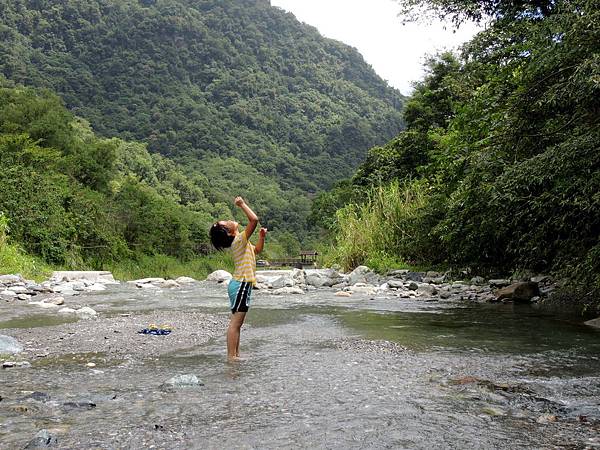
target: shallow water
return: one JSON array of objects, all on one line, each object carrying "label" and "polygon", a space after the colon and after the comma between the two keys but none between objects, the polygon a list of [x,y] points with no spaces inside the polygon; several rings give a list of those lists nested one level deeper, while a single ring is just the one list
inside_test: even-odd
[{"label": "shallow water", "polygon": [[[369,296],[335,297],[332,291],[313,291],[306,295],[285,297],[257,294],[242,334],[242,362],[226,363],[223,337],[206,344],[143,360],[121,360],[102,354],[69,355],[32,362],[32,368],[3,370],[0,391],[0,448],[21,448],[43,427],[57,437],[59,448],[341,448],[600,448],[600,332],[522,306],[424,301]],[[225,290],[219,287],[201,286],[180,290],[150,291],[120,286],[103,293],[77,298],[78,303],[94,307],[103,316],[154,310],[193,310],[226,314]],[[193,373],[203,380],[204,386],[166,391],[159,386],[174,375]],[[7,323],[34,326],[43,323],[33,307],[19,306],[12,309]],[[31,390],[50,395],[47,401],[24,399]],[[84,366],[89,360],[96,364],[94,370]]]}]

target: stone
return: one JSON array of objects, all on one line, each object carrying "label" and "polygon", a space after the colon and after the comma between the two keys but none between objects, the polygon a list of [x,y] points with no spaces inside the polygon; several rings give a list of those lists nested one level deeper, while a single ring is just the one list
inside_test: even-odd
[{"label": "stone", "polygon": [[19,353],[23,351],[23,346],[14,338],[10,336],[4,335],[0,335],[0,354],[14,354]]},{"label": "stone", "polygon": [[96,292],[99,291],[103,291],[107,289],[105,285],[99,283],[95,283],[86,287],[86,291]]},{"label": "stone", "polygon": [[352,295],[352,293],[347,291],[338,291],[333,295],[340,297],[351,297]]},{"label": "stone", "polygon": [[409,290],[416,291],[419,287],[419,285],[415,282],[414,281],[410,283],[408,287]]},{"label": "stone", "polygon": [[47,429],[41,429],[36,435],[25,447],[25,449],[42,448],[52,447],[56,445],[58,441],[56,437],[49,433]]},{"label": "stone", "polygon": [[536,422],[540,424],[545,424],[557,422],[558,418],[556,415],[550,414],[545,414],[537,418]]},{"label": "stone", "polygon": [[195,283],[196,281],[194,278],[183,276],[176,278],[175,281],[180,284],[188,284]]},{"label": "stone", "polygon": [[409,271],[404,275],[403,279],[404,278],[407,280],[419,282],[422,282],[425,275],[425,273],[421,272],[415,272]]},{"label": "stone", "polygon": [[392,270],[390,271],[385,275],[398,278],[402,278],[410,271],[406,269],[401,269],[399,270]]},{"label": "stone", "polygon": [[57,312],[60,314],[73,314],[77,311],[76,310],[71,308],[66,307],[61,309]]},{"label": "stone", "polygon": [[119,282],[115,280],[111,272],[107,271],[54,271],[49,281],[57,283],[85,280],[92,283],[111,284],[119,284]]},{"label": "stone", "polygon": [[294,285],[294,282],[292,278],[290,278],[283,276],[281,276],[276,278],[269,283],[272,288],[275,289],[279,289],[285,287],[290,287]]},{"label": "stone", "polygon": [[161,287],[168,288],[174,288],[179,287],[179,283],[178,283],[174,280],[165,280],[162,284],[161,282]]},{"label": "stone", "polygon": [[89,307],[83,307],[75,311],[75,313],[79,318],[84,319],[89,319],[93,318],[97,316],[97,312],[93,309]]},{"label": "stone", "polygon": [[293,269],[292,272],[292,279],[296,285],[304,285],[305,283],[305,271],[301,269]]},{"label": "stone", "polygon": [[549,276],[545,275],[540,275],[532,277],[531,277],[530,281],[537,283],[542,283],[550,280]]},{"label": "stone", "polygon": [[404,287],[404,282],[401,280],[391,279],[387,281],[388,287],[394,289],[403,289]]},{"label": "stone", "polygon": [[29,290],[27,287],[23,286],[13,286],[8,290],[10,290],[17,294],[20,294],[29,292]]},{"label": "stone", "polygon": [[436,287],[432,285],[428,284],[424,284],[420,286],[419,286],[417,290],[418,293],[422,295],[432,296],[437,294],[438,291]]},{"label": "stone", "polygon": [[362,283],[359,283],[352,285],[348,288],[350,292],[355,293],[362,293],[372,295],[376,293],[376,287],[371,285],[369,285]]},{"label": "stone", "polygon": [[43,303],[47,303],[55,305],[63,305],[64,303],[64,297],[56,297],[48,299]]},{"label": "stone", "polygon": [[356,267],[349,275],[348,282],[351,286],[358,283],[367,283],[369,278],[373,273],[371,269],[366,266],[361,266]]},{"label": "stone", "polygon": [[294,294],[292,295],[300,294],[304,294],[304,290],[298,287],[281,287],[283,288],[276,289],[272,291],[271,290],[271,294],[278,295]]},{"label": "stone", "polygon": [[51,309],[58,308],[58,305],[53,303],[39,302],[31,302],[28,304],[32,305],[36,305],[44,309]]},{"label": "stone", "polygon": [[511,281],[507,279],[490,279],[488,283],[489,283],[490,286],[495,287],[503,287],[507,286],[511,284]]},{"label": "stone", "polygon": [[217,270],[208,275],[207,279],[205,280],[209,281],[221,283],[232,278],[232,275],[228,272],[224,270]]},{"label": "stone", "polygon": [[0,295],[3,296],[13,298],[17,297],[17,295],[14,291],[10,290],[4,290],[0,292]]},{"label": "stone", "polygon": [[163,383],[162,387],[167,388],[185,388],[201,386],[205,384],[199,380],[196,375],[190,374],[180,375],[173,377]]},{"label": "stone", "polygon": [[495,294],[498,300],[511,300],[521,302],[529,302],[534,297],[539,295],[539,288],[537,283],[531,282],[518,282],[497,290]]},{"label": "stone", "polygon": [[343,281],[343,277],[336,270],[330,269],[305,269],[306,279],[306,284],[316,287],[330,287],[339,283]]},{"label": "stone", "polygon": [[22,301],[26,301],[30,299],[31,299],[31,295],[23,293],[21,293],[17,295],[17,299]]},{"label": "stone", "polygon": [[27,368],[32,367],[30,363],[26,361],[20,361],[16,362],[12,361],[7,361],[3,362],[2,367],[3,369],[10,368]]}]

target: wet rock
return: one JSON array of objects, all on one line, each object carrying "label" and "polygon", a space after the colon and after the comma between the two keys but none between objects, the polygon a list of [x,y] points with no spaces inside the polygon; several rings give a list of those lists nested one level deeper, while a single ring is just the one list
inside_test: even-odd
[{"label": "wet rock", "polygon": [[57,312],[60,314],[74,314],[76,311],[77,310],[67,307],[63,308],[62,308]]},{"label": "wet rock", "polygon": [[179,284],[188,284],[195,283],[196,281],[194,278],[182,276],[175,279],[175,281]]},{"label": "wet rock", "polygon": [[96,317],[97,316],[97,312],[93,309],[89,307],[84,307],[75,311],[75,313],[79,318],[84,319],[91,319]]},{"label": "wet rock", "polygon": [[419,285],[415,282],[411,282],[408,287],[409,290],[413,291],[417,291],[419,287]]},{"label": "wet rock", "polygon": [[174,280],[165,280],[162,284],[161,282],[161,287],[166,288],[175,288],[179,287],[179,283],[178,283]]},{"label": "wet rock", "polygon": [[31,295],[23,293],[19,293],[21,294],[17,294],[17,299],[23,301],[29,301],[27,300],[31,299]]},{"label": "wet rock", "polygon": [[18,362],[12,361],[5,361],[2,365],[3,370],[4,369],[11,368],[27,368],[32,367],[30,363],[26,361],[16,361]]},{"label": "wet rock", "polygon": [[161,386],[164,390],[168,390],[182,388],[186,388],[203,386],[205,384],[199,380],[196,375],[190,374],[183,375],[179,375],[171,378],[163,383]]},{"label": "wet rock", "polygon": [[25,449],[42,448],[52,447],[57,445],[57,439],[54,435],[50,434],[48,430],[42,428],[36,435],[25,447]]},{"label": "wet rock", "polygon": [[13,298],[17,297],[17,295],[14,291],[10,290],[7,289],[0,292],[0,296],[9,297],[9,298]]},{"label": "wet rock", "polygon": [[81,400],[72,401],[63,403],[63,408],[66,410],[90,410],[98,406],[92,400],[88,399],[83,399]]},{"label": "wet rock", "polygon": [[23,347],[14,337],[4,335],[0,335],[0,354],[14,354],[19,353],[23,351]]},{"label": "wet rock", "polygon": [[44,303],[52,304],[57,306],[65,304],[64,303],[64,297],[59,297],[61,296],[57,297],[50,298],[44,301]]},{"label": "wet rock", "polygon": [[205,279],[208,281],[216,282],[221,283],[232,278],[232,275],[228,272],[224,270],[217,270],[208,275],[209,276]]},{"label": "wet rock", "polygon": [[521,302],[529,302],[534,297],[539,295],[539,288],[537,283],[531,282],[518,282],[498,290],[495,293],[498,300],[511,300]]}]

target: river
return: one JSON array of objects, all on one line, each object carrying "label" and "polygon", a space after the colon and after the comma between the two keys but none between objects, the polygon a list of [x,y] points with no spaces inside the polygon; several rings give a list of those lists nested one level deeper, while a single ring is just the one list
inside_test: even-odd
[{"label": "river", "polygon": [[[242,362],[226,363],[223,325],[227,317],[225,289],[202,283],[185,289],[149,291],[122,284],[106,291],[69,300],[92,306],[105,318],[136,317],[159,311],[165,317],[206,313],[218,317],[218,331],[198,345],[174,345],[151,355],[133,351],[120,354],[62,349],[53,336],[71,321],[16,302],[0,306],[0,334],[12,335],[33,345],[44,336],[51,336],[49,355],[27,355],[32,367],[3,369],[0,373],[0,448],[22,448],[43,428],[54,437],[54,448],[140,449],[145,448],[189,449],[300,448],[451,448],[460,449],[569,448],[600,448],[600,332],[568,320],[542,314],[527,306],[448,301],[429,301],[367,296],[336,297],[333,290],[317,290],[289,297],[256,294],[241,339]],[[204,385],[171,389],[160,387],[169,377],[194,373]],[[89,334],[111,334],[104,322],[85,322]],[[144,336],[159,343],[177,342],[178,327],[168,336]]]}]

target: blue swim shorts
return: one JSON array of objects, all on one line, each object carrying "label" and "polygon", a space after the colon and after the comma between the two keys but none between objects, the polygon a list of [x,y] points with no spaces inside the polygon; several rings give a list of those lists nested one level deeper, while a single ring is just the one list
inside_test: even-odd
[{"label": "blue swim shorts", "polygon": [[243,281],[240,281],[232,279],[229,283],[228,288],[228,292],[230,303],[231,313],[241,312],[247,312],[250,306],[252,289],[252,283]]}]

